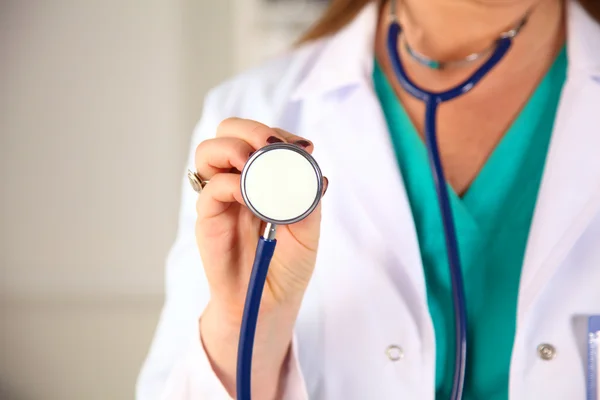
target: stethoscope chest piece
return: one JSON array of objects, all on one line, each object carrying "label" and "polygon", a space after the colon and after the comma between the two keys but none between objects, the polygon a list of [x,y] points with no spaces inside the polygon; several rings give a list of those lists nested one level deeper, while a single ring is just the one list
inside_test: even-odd
[{"label": "stethoscope chest piece", "polygon": [[300,221],[310,214],[317,206],[322,195],[323,185],[322,173],[314,158],[307,152],[296,145],[285,143],[276,143],[262,148],[254,153],[247,162],[242,172],[241,179],[241,190],[243,198],[248,208],[259,218],[266,222],[278,225],[291,224]]},{"label": "stethoscope chest piece", "polygon": [[240,330],[237,359],[236,389],[239,400],[251,400],[252,353],[255,334],[263,289],[266,281],[270,262],[274,254],[276,243],[275,234],[276,226],[295,223],[307,217],[317,206],[322,196],[323,183],[321,170],[312,156],[299,146],[286,143],[276,143],[257,150],[246,163],[241,173],[241,191],[245,204],[257,217],[266,222],[265,232],[259,239],[249,281]]}]

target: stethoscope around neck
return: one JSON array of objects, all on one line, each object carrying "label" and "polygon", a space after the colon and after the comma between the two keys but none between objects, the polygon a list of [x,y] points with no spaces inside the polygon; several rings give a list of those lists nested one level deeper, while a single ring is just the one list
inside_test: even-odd
[{"label": "stethoscope around neck", "polygon": [[[275,251],[276,239],[276,226],[299,222],[313,212],[321,199],[323,187],[323,176],[315,159],[303,149],[293,144],[277,143],[265,147],[255,152],[245,165],[241,178],[241,190],[245,203],[254,214],[266,223],[264,234],[259,238],[245,302],[238,346],[236,391],[238,400],[251,400],[251,380],[253,345],[261,299],[271,259]],[[449,190],[442,166],[436,135],[436,119],[438,107],[444,102],[454,99],[472,90],[499,62],[506,55],[516,34],[504,34],[497,40],[489,57],[470,77],[451,89],[441,92],[431,92],[415,84],[407,74],[399,54],[399,39],[403,30],[394,15],[387,36],[387,49],[393,70],[402,88],[411,95],[425,103],[425,115],[424,134],[432,173],[442,219],[452,287],[452,298],[454,314],[455,340],[453,383],[450,399],[457,400],[462,398],[465,378],[467,350],[467,313],[458,242],[449,196]]]}]

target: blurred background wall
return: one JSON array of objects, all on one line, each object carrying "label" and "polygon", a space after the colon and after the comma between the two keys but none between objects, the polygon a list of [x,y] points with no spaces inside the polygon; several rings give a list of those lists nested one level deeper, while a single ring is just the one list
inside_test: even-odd
[{"label": "blurred background wall", "polygon": [[[190,136],[201,110],[205,90],[287,44],[316,14],[313,7],[298,24],[284,24],[277,13],[300,14],[272,8],[277,2],[269,0],[271,14],[260,8],[256,0],[0,0],[0,270],[0,400],[132,399],[136,377],[149,346],[163,300],[164,259],[174,238],[180,186]],[[279,24],[279,31],[266,31],[261,18],[266,16]]]}]

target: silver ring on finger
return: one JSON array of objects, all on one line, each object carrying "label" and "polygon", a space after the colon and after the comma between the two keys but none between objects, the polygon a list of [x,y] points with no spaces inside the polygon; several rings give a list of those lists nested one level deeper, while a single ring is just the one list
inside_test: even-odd
[{"label": "silver ring on finger", "polygon": [[209,180],[205,180],[196,172],[194,172],[188,169],[187,175],[191,186],[193,190],[199,194],[201,193],[204,188],[209,182]]}]

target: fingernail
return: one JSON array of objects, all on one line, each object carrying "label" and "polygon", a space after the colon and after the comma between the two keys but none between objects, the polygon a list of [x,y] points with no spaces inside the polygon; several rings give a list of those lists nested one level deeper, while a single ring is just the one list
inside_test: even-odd
[{"label": "fingernail", "polygon": [[279,138],[274,136],[270,136],[267,140],[267,143],[272,144],[276,143],[280,143],[284,141],[280,139]]},{"label": "fingernail", "polygon": [[305,148],[309,147],[312,144],[309,141],[305,140],[299,140],[295,142],[295,144]]},{"label": "fingernail", "polygon": [[323,187],[324,185],[323,196],[324,196],[328,188],[329,181],[327,177],[323,177]]}]

